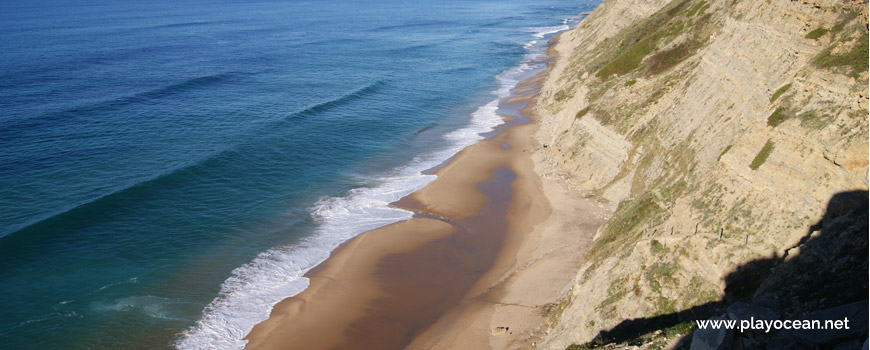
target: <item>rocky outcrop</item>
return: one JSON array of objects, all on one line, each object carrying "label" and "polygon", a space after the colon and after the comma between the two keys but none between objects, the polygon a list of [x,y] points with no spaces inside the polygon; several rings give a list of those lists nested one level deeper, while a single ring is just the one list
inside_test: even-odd
[{"label": "rocky outcrop", "polygon": [[[539,348],[561,348],[594,340],[632,319],[648,324],[670,319],[685,320],[684,310],[724,310],[736,300],[747,300],[760,292],[774,276],[752,274],[786,264],[823,231],[821,223],[839,193],[868,191],[868,143],[867,2],[838,0],[794,1],[742,0],[606,0],[576,28],[561,35],[554,49],[558,55],[537,107],[541,120],[540,142],[554,162],[567,172],[578,193],[597,196],[615,211],[606,225],[601,228],[570,293],[571,301]],[[849,260],[864,271],[857,288],[866,288],[867,255]],[[856,232],[866,252],[866,224]],[[795,303],[789,311],[797,313],[806,304]]]}]

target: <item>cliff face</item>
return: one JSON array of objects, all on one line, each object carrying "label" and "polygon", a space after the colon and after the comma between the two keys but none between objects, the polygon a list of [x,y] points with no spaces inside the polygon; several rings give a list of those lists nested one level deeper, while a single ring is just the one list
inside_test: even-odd
[{"label": "cliff face", "polygon": [[[727,275],[755,260],[781,258],[790,247],[792,257],[810,234],[818,234],[818,226],[836,193],[868,189],[868,43],[867,2],[838,0],[606,0],[577,27],[561,36],[555,47],[557,57],[549,80],[543,86],[537,109],[542,121],[539,139],[548,155],[565,171],[578,192],[599,197],[615,210],[611,218],[599,231],[572,290],[568,292],[543,347],[564,348],[571,343],[585,343],[624,320],[662,315],[739,297],[725,294]],[[757,292],[754,284],[739,289]],[[866,258],[852,262],[866,267]]]}]

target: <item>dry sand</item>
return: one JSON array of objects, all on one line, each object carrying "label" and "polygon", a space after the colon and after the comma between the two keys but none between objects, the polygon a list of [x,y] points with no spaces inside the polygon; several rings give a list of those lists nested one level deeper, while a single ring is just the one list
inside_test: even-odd
[{"label": "dry sand", "polygon": [[[609,210],[595,200],[584,198],[570,188],[561,178],[557,168],[549,164],[533,136],[537,129],[534,123],[511,127],[507,134],[522,151],[514,160],[518,177],[514,185],[515,191],[529,193],[522,197],[515,196],[508,218],[510,229],[497,263],[464,298],[462,302],[417,337],[407,348],[412,349],[530,349],[546,330],[548,313],[568,290],[582,263],[582,259],[597,230],[606,220]],[[522,87],[546,77],[542,75],[521,84],[516,90],[527,90]],[[548,215],[541,221],[540,208],[547,208]],[[523,111],[524,115],[532,116],[527,106]]]},{"label": "dry sand", "polygon": [[[548,170],[533,136],[537,129],[534,123],[521,124],[524,118],[505,117],[510,121],[498,134],[464,149],[435,173],[439,177],[427,187],[394,204],[420,213],[417,217],[365,233],[347,242],[326,261],[306,275],[312,280],[308,289],[277,304],[269,319],[257,325],[248,336],[250,349],[432,349],[482,349],[529,348],[545,326],[547,311],[566,291],[580,266],[586,247],[605,218],[606,211],[593,200],[582,198],[554,176],[539,176]],[[515,96],[501,103],[500,112],[529,116],[529,107],[545,73],[518,85]]]}]

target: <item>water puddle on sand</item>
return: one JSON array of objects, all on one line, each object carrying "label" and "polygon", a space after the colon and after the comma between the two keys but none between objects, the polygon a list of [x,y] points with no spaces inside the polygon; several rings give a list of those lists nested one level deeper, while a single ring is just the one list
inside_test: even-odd
[{"label": "water puddle on sand", "polygon": [[[345,345],[357,348],[402,348],[411,342],[415,336],[439,319],[450,307],[457,305],[474,284],[492,267],[507,234],[508,226],[506,218],[513,194],[512,184],[516,176],[514,172],[505,167],[494,170],[492,179],[478,185],[478,189],[487,197],[487,203],[476,215],[460,220],[452,220],[420,212],[419,217],[434,218],[447,222],[457,228],[451,235],[428,243],[410,252],[387,256],[379,262],[375,276],[385,296],[371,302],[365,316],[355,322],[344,331]],[[402,203],[410,207],[416,207],[414,199],[405,199]]]}]

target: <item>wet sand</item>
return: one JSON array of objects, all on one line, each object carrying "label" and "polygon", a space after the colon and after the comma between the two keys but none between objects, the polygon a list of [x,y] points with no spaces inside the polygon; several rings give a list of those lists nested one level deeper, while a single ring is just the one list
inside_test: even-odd
[{"label": "wet sand", "polygon": [[[543,159],[540,154],[535,155],[535,123],[529,123],[529,107],[544,74],[518,84],[513,96],[502,103],[498,111],[508,122],[483,140],[463,150],[445,165],[434,172],[439,177],[428,186],[393,204],[418,213],[413,219],[367,232],[345,243],[326,261],[308,273],[311,283],[305,291],[278,304],[269,319],[255,326],[247,337],[249,349],[382,349],[423,348],[479,349],[521,346],[528,348],[546,317],[547,304],[558,300],[580,265],[584,250],[603,218],[603,211],[591,201],[580,198],[560,182],[543,179],[538,175]],[[550,206],[554,198],[559,206]]]},{"label": "wet sand", "polygon": [[[412,349],[530,349],[545,333],[549,314],[573,284],[573,279],[582,264],[582,259],[598,228],[605,222],[610,211],[596,200],[582,197],[561,179],[558,168],[546,162],[546,158],[535,138],[537,128],[532,110],[535,94],[510,97],[505,102],[519,108],[521,115],[531,117],[531,123],[513,126],[503,135],[523,150],[511,161],[518,176],[513,185],[515,192],[526,194],[514,197],[508,217],[509,230],[496,262],[460,302],[418,336],[405,348]],[[536,77],[519,84],[515,91],[537,93],[536,86],[547,76],[545,71]]]}]

